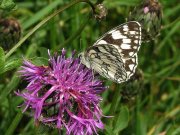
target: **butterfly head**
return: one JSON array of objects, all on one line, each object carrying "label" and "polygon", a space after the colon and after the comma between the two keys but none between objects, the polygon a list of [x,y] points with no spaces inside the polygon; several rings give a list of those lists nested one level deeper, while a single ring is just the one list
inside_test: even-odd
[{"label": "butterfly head", "polygon": [[85,52],[82,52],[78,54],[78,56],[80,60],[80,62],[88,68],[92,67],[91,66],[90,63],[85,54]]}]

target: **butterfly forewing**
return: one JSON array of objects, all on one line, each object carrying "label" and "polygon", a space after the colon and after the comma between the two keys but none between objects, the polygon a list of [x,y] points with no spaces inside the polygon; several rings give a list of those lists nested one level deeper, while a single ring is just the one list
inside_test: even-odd
[{"label": "butterfly forewing", "polygon": [[137,53],[140,47],[141,41],[141,27],[139,23],[138,22],[132,21],[133,22],[128,22],[114,28],[108,32],[106,33],[90,47],[87,50],[84,57],[86,61],[81,62],[86,65],[89,64],[91,65],[91,68],[98,72],[101,75],[109,79],[118,83],[120,83],[128,80],[134,73],[138,63],[137,58]]},{"label": "butterfly forewing", "polygon": [[111,30],[103,35],[101,38],[94,43],[94,45],[101,44],[110,44],[117,45],[119,48],[121,54],[125,57],[130,55],[131,56],[135,54],[139,49],[141,42],[141,27],[139,23],[138,22],[132,21],[133,22],[128,22],[119,26],[116,27]]}]

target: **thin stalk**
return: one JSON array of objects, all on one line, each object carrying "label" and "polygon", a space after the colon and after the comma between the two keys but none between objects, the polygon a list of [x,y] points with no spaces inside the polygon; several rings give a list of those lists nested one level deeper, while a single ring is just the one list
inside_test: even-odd
[{"label": "thin stalk", "polygon": [[11,124],[7,130],[5,134],[6,135],[13,135],[14,132],[16,128],[21,120],[23,116],[22,112],[20,111],[19,111],[13,120]]},{"label": "thin stalk", "polygon": [[[114,114],[116,110],[118,105],[119,105],[121,97],[120,94],[121,89],[118,84],[117,86],[116,84],[116,87],[114,93],[113,98],[110,109],[109,114],[110,116],[114,116]],[[112,126],[113,119],[111,120],[110,120],[107,122],[110,127]]]},{"label": "thin stalk", "polygon": [[23,43],[37,30],[47,22],[52,19],[52,18],[60,13],[65,10],[69,8],[78,3],[83,2],[84,2],[90,5],[93,11],[95,10],[93,9],[95,9],[93,4],[88,0],[76,0],[72,1],[72,2],[68,4],[56,11],[52,14],[40,22],[26,35],[9,51],[5,56],[6,59],[14,53],[17,49],[18,48],[23,44],[21,43]]}]

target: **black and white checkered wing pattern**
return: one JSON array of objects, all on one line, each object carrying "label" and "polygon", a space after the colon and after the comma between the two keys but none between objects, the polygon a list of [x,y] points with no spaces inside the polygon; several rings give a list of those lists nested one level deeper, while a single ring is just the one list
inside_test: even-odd
[{"label": "black and white checkered wing pattern", "polygon": [[87,50],[84,55],[85,58],[83,64],[87,65],[87,63],[89,64],[91,68],[98,72],[101,75],[115,82],[119,83],[127,81],[133,75],[138,64],[137,57],[137,53],[140,47],[141,43],[141,27],[139,23],[134,21],[131,21],[114,28],[108,32],[106,33],[90,47]]},{"label": "black and white checkered wing pattern", "polygon": [[127,57],[132,56],[137,53],[140,47],[141,43],[141,26],[138,22],[134,21],[131,21],[118,26],[114,28],[106,33],[93,44],[94,46],[99,44],[114,45],[118,47],[118,49],[122,55],[123,57]]},{"label": "black and white checkered wing pattern", "polygon": [[123,82],[126,80],[127,76],[126,70],[125,70],[122,58],[118,51],[118,49],[113,46],[108,46],[104,44],[100,44],[100,45],[93,46],[88,49],[87,52],[88,56],[87,56],[90,63],[90,67],[100,74],[102,76],[108,79],[118,83]]}]

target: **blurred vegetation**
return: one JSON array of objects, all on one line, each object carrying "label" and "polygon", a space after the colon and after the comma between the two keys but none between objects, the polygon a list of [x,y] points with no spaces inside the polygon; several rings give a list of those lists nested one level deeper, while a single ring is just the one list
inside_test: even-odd
[{"label": "blurred vegetation", "polygon": [[[104,118],[105,130],[100,132],[100,134],[115,134],[130,135],[134,134],[139,135],[180,135],[180,47],[180,20],[179,16],[180,8],[179,0],[158,0],[161,2],[163,11],[162,28],[160,35],[153,41],[147,43],[143,43],[138,54],[139,58],[139,63],[138,68],[142,70],[142,77],[137,81],[132,81],[118,85],[109,81],[105,80],[106,84],[110,86],[108,90],[103,95],[103,101],[101,105],[105,115],[113,115],[113,118]],[[130,12],[141,0],[104,0],[103,3],[108,10],[106,18],[100,21],[96,20],[92,15],[91,9],[89,5],[85,3],[79,3],[57,15],[40,28],[31,36],[13,53],[6,58],[8,51],[4,52],[0,48],[0,130],[0,134],[5,135],[14,135],[19,134],[23,135],[46,134],[58,134],[58,130],[43,128],[40,126],[36,127],[32,118],[32,112],[27,112],[23,113],[17,106],[21,104],[23,100],[15,95],[14,91],[21,90],[25,87],[25,83],[20,79],[17,72],[22,63],[22,56],[29,59],[33,60],[35,64],[41,65],[46,63],[48,58],[47,49],[54,51],[59,51],[64,47],[70,54],[73,49],[78,53],[90,46],[104,33],[114,27],[125,22]],[[22,38],[29,33],[36,25],[46,17],[51,14],[56,10],[71,2],[70,0],[28,0],[24,1],[18,0],[14,0],[15,6],[11,0],[9,5],[4,8],[0,0],[0,19],[8,17],[17,19],[21,25]],[[92,0],[94,4],[97,0]],[[140,87],[136,87],[135,82]],[[129,93],[127,98],[124,97]]]}]

